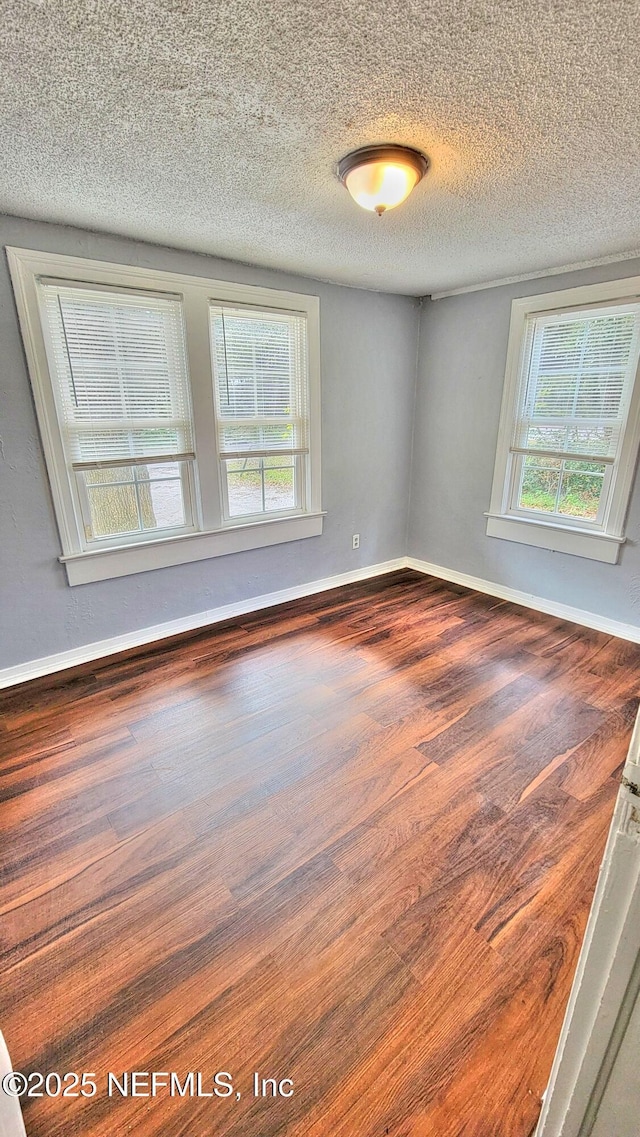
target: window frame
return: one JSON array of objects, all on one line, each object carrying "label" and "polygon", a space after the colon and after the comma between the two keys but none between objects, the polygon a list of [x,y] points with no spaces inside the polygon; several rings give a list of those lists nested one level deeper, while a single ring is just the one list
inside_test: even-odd
[{"label": "window frame", "polygon": [[[7,254],[61,543],[60,561],[65,566],[69,584],[76,585],[320,535],[324,516],[321,505],[319,297],[274,289],[64,255],[7,247]],[[114,288],[177,295],[182,301],[196,453],[191,476],[194,530],[148,536],[132,541],[117,537],[105,548],[87,547],[78,496],[65,455],[49,367],[37,284],[40,277]],[[306,317],[308,353],[309,419],[308,491],[300,509],[227,521],[224,516],[210,340],[209,309],[215,303],[301,313]]]},{"label": "window frame", "polygon": [[[298,451],[291,455],[293,459],[295,504],[292,508],[270,511],[272,517],[302,514],[308,509],[308,502],[313,498],[310,485],[308,454]],[[218,448],[220,487],[223,525],[228,526],[250,523],[254,520],[264,516],[261,511],[255,514],[242,514],[232,516],[229,501],[229,488],[227,463],[240,459],[240,453],[232,457]],[[214,401],[217,405],[215,356],[216,352],[215,336],[211,309],[219,306],[224,316],[224,306],[211,302],[210,307],[210,316],[209,325],[211,348],[212,374],[214,379]],[[219,429],[219,442],[224,430],[224,424],[233,425],[232,420],[221,413],[217,421]],[[274,316],[290,316],[298,313],[272,306]],[[276,448],[269,453],[264,452],[262,459],[273,457],[285,457]],[[257,305],[247,306],[248,310],[255,314]],[[249,452],[246,457],[252,460],[257,456]],[[263,467],[261,471],[262,490],[264,490]],[[307,319],[306,337],[308,341],[308,321]],[[258,315],[265,314],[259,310]],[[308,404],[308,399],[303,400]],[[308,343],[306,345],[308,355]]]},{"label": "window frame", "polygon": [[532,316],[577,310],[610,302],[613,307],[640,300],[640,277],[633,277],[512,300],[504,384],[492,488],[486,531],[489,536],[614,564],[618,561],[620,548],[625,542],[624,528],[632,490],[640,441],[640,363],[633,384],[626,423],[617,459],[611,466],[611,486],[600,522],[584,522],[570,518],[560,520],[513,507],[518,472],[524,459],[512,450],[513,429],[518,407],[521,371],[525,361],[527,319]]}]

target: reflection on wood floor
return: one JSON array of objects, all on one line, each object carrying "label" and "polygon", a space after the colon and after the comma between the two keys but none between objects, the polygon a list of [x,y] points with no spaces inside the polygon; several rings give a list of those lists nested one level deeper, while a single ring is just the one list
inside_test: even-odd
[{"label": "reflection on wood floor", "polygon": [[[4,859],[0,901],[5,959],[0,1020],[16,1070],[96,1073],[97,1093],[92,1098],[33,1098],[23,1104],[29,1137],[210,1137],[528,1137],[535,1125],[578,955],[637,703],[640,647],[404,570],[254,615],[133,655],[23,686],[3,695],[0,740]],[[233,1075],[233,1096],[107,1096],[107,1072],[202,1072],[204,1091],[217,1070]],[[293,1096],[253,1097],[254,1076],[293,1080]]]}]

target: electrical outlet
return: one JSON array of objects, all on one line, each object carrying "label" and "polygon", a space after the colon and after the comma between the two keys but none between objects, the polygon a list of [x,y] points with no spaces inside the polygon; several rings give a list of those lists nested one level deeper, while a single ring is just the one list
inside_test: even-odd
[{"label": "electrical outlet", "polygon": [[354,534],[352,540],[352,547],[354,550],[360,548],[360,534]]}]

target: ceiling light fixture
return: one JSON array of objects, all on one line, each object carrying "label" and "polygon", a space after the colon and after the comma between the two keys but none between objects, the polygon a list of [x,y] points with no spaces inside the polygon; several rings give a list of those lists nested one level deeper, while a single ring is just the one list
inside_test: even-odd
[{"label": "ceiling light fixture", "polygon": [[381,216],[387,210],[395,207],[405,200],[427,171],[429,162],[425,155],[415,149],[393,144],[374,146],[367,146],[350,153],[343,157],[338,164],[337,173],[352,197],[360,206]]}]

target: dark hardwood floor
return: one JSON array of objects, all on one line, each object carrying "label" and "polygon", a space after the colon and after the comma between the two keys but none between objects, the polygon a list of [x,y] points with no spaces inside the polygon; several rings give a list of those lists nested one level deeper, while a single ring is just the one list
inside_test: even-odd
[{"label": "dark hardwood floor", "polygon": [[[0,739],[4,855],[0,899],[4,961],[0,1021],[16,1070],[95,1073],[95,1097],[22,1099],[28,1137],[210,1137],[529,1137],[535,1125],[578,955],[638,700],[640,647],[405,571],[301,601],[3,694]],[[168,1096],[108,1096],[108,1071],[171,1072],[202,1072],[204,1092],[218,1070],[233,1075],[232,1096]],[[293,1079],[293,1096],[253,1097],[254,1072],[261,1078]]]}]

